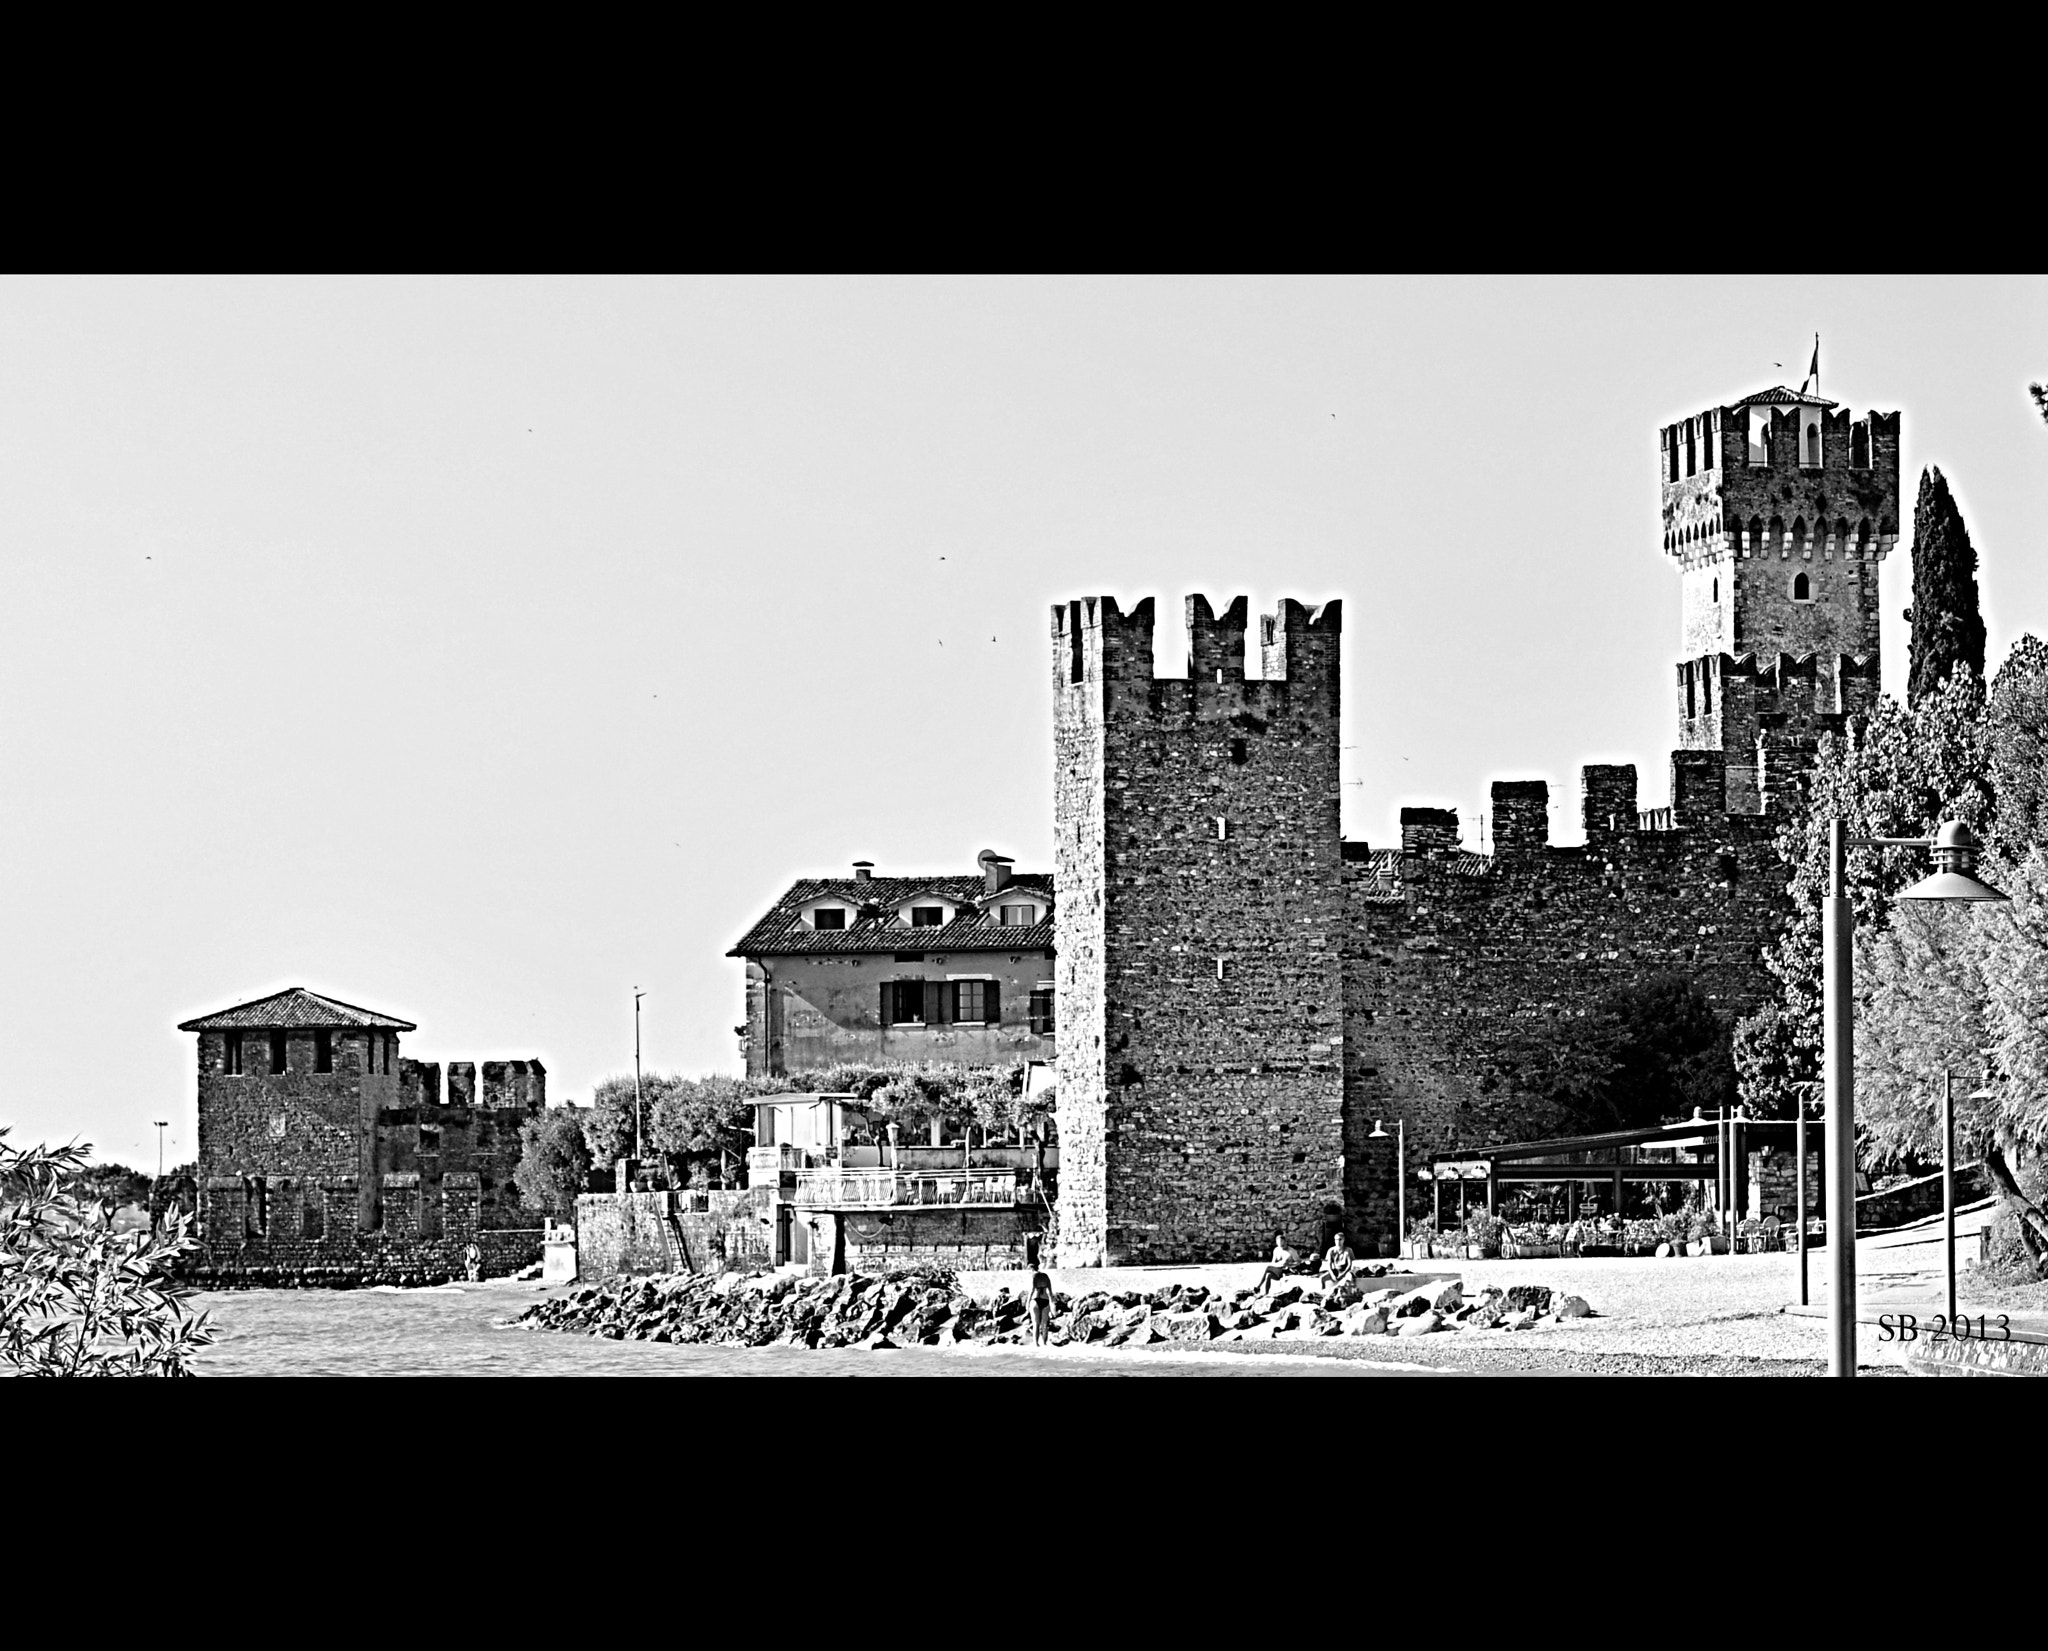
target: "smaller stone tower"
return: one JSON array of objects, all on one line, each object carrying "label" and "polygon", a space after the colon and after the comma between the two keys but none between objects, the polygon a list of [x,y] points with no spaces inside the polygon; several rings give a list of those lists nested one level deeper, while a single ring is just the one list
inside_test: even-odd
[{"label": "smaller stone tower", "polygon": [[1056,963],[1061,1265],[1242,1258],[1265,1250],[1276,1227],[1312,1247],[1342,1218],[1342,881],[1339,818],[1339,603],[1311,611],[1289,600],[1261,622],[1262,680],[1246,677],[1247,600],[1216,614],[1203,596],[1186,599],[1188,675],[1155,676],[1151,599],[1126,615],[1106,596],[1053,608],[1056,857],[1061,919]]},{"label": "smaller stone tower", "polygon": [[378,1113],[399,1103],[401,1074],[399,1034],[417,1030],[413,1023],[295,988],[180,1024],[179,1030],[198,1034],[199,1179],[203,1194],[213,1183],[245,1185],[256,1224],[267,1227],[266,1204],[274,1183],[351,1184],[359,1201],[354,1220],[365,1230],[377,1224],[375,1138]]},{"label": "smaller stone tower", "polygon": [[1660,434],[1663,548],[1681,570],[1683,655],[1676,675],[1682,746],[1725,753],[1730,810],[1758,813],[1775,786],[1796,776],[1822,733],[1873,704],[1879,682],[1878,571],[1898,537],[1900,414],[1872,412],[1859,419],[1830,402],[1779,386],[1666,427]]}]

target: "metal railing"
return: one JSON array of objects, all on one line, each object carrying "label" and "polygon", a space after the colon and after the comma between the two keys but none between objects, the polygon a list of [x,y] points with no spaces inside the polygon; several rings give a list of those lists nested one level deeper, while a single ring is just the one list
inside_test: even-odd
[{"label": "metal railing", "polygon": [[798,1208],[847,1209],[1014,1207],[1019,1201],[1019,1175],[1012,1169],[934,1171],[852,1170],[831,1168],[797,1171],[795,1201]]}]

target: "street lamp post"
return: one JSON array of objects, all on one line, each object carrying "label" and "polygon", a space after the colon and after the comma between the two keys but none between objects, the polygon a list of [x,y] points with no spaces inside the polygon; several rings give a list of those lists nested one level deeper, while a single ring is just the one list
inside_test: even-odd
[{"label": "street lamp post", "polygon": [[2003,902],[2009,897],[1973,877],[1977,843],[1966,824],[1943,821],[1932,838],[1849,838],[1844,820],[1830,821],[1828,893],[1822,904],[1825,1147],[1828,1197],[1830,1376],[1849,1379],[1855,1374],[1855,1201],[1853,1086],[1853,911],[1845,889],[1845,856],[1847,847],[1909,846],[1931,849],[1936,872],[1900,893],[1896,898],[1953,902]]},{"label": "street lamp post", "polygon": [[151,1190],[152,1217],[151,1230],[155,1230],[158,1219],[155,1208],[164,1171],[164,1131],[167,1127],[168,1120],[153,1120],[153,1124],[158,1133],[159,1143],[159,1161],[157,1174]]},{"label": "street lamp post", "polygon": [[[1396,1256],[1405,1252],[1405,1120],[1397,1120],[1396,1139],[1397,1143],[1396,1204],[1397,1229],[1396,1234]],[[1369,1139],[1386,1139],[1387,1135],[1380,1120],[1376,1120]]]},{"label": "street lamp post", "polygon": [[634,990],[635,1035],[635,1115],[634,1160],[637,1168],[643,1157],[642,1115],[641,1056],[641,1000],[644,994],[637,986]]}]

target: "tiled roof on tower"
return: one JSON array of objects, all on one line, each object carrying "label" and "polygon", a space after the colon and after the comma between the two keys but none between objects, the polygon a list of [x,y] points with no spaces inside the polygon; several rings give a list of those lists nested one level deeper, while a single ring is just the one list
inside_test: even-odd
[{"label": "tiled roof on tower", "polygon": [[1815,395],[1811,396],[1795,392],[1781,384],[1740,399],[1733,405],[1744,406],[1759,404],[1813,406],[1829,409],[1837,407],[1837,403]]},{"label": "tiled roof on tower", "polygon": [[417,1030],[416,1024],[295,987],[179,1024],[179,1031],[198,1032],[221,1030],[317,1028],[379,1028],[406,1032]]}]

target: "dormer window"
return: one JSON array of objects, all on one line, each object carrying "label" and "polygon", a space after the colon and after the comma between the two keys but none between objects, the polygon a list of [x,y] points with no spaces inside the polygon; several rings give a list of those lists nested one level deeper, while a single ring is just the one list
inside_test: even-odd
[{"label": "dormer window", "polygon": [[943,926],[945,919],[945,907],[932,905],[912,906],[908,912],[911,927],[932,927]]},{"label": "dormer window", "polygon": [[1030,927],[1037,921],[1037,906],[1027,903],[1001,905],[999,913],[1000,926],[1009,927]]},{"label": "dormer window", "polygon": [[811,915],[812,927],[818,931],[843,931],[846,927],[847,911],[841,907],[821,907],[814,910]]}]

